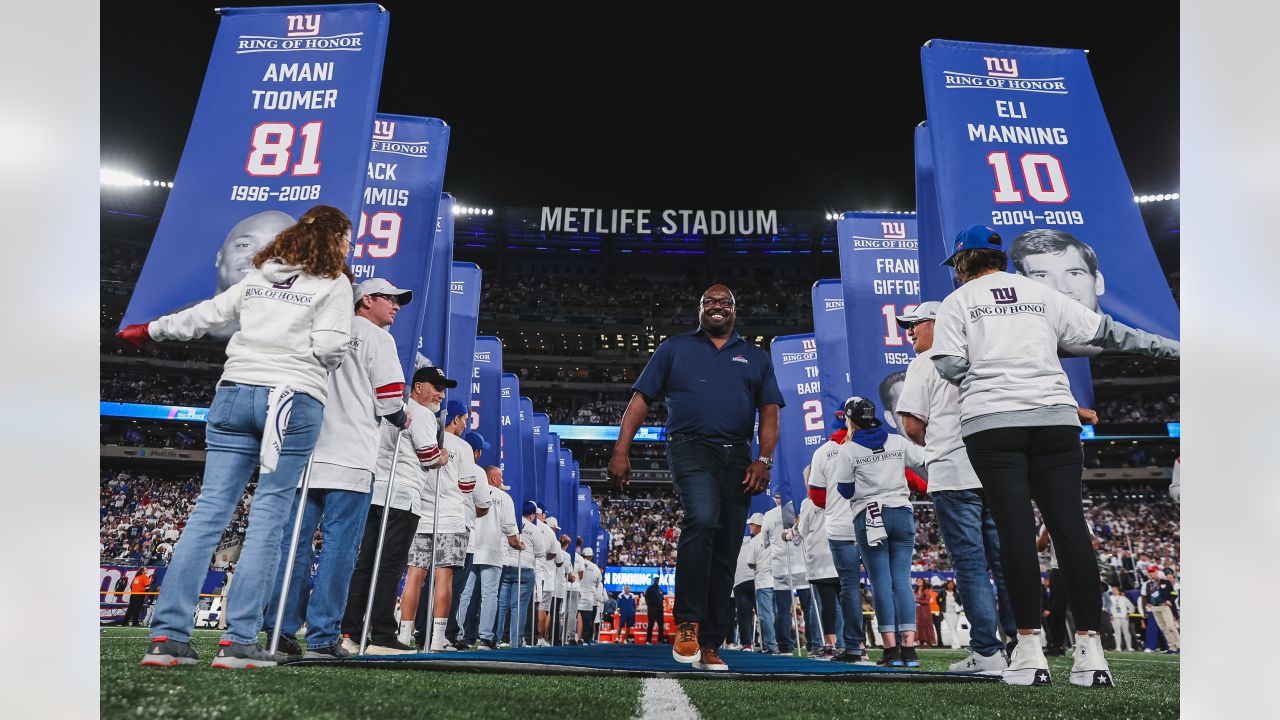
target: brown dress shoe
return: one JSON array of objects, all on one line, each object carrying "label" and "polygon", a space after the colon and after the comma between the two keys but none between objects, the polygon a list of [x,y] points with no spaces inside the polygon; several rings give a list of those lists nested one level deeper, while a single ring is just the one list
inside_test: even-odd
[{"label": "brown dress shoe", "polygon": [[688,664],[697,662],[702,657],[697,637],[699,628],[699,624],[695,622],[684,622],[677,626],[675,642],[673,648],[673,658],[678,662]]},{"label": "brown dress shoe", "polygon": [[718,648],[708,647],[700,647],[700,660],[694,663],[693,667],[700,670],[719,671],[726,671],[729,669],[727,665],[721,658],[718,653]]}]

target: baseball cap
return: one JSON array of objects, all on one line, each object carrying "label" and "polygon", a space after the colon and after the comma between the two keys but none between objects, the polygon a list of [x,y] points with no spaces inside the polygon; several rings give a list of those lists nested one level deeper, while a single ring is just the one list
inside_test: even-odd
[{"label": "baseball cap", "polygon": [[1002,241],[1000,235],[991,228],[979,225],[973,225],[959,233],[955,238],[952,255],[941,264],[950,266],[954,264],[954,260],[957,254],[963,250],[980,249],[1002,249]]},{"label": "baseball cap", "polygon": [[455,400],[451,400],[446,403],[446,425],[452,422],[459,417],[467,416],[469,412],[465,405],[461,401]]},{"label": "baseball cap", "polygon": [[782,498],[782,492],[780,488],[776,488],[771,492],[771,496],[775,498]]},{"label": "baseball cap", "polygon": [[553,516],[549,516],[546,520],[546,522],[549,526],[558,530],[560,529],[559,527],[557,518]]},{"label": "baseball cap", "polygon": [[430,366],[417,369],[413,376],[413,384],[425,382],[438,387],[442,386],[446,388],[456,388],[458,385],[457,381],[446,378],[443,372],[440,368]]},{"label": "baseball cap", "polygon": [[906,313],[896,316],[896,320],[899,327],[906,330],[913,323],[925,320],[935,320],[941,305],[940,301],[928,301],[920,304],[912,310]]},{"label": "baseball cap", "polygon": [[535,502],[531,500],[526,500],[522,507],[522,515],[529,515],[537,513],[537,506]]},{"label": "baseball cap", "polygon": [[748,518],[747,523],[755,525],[763,525],[764,515],[758,512],[753,514]]},{"label": "baseball cap", "polygon": [[584,547],[581,554],[585,557],[592,557],[594,553],[592,547]]},{"label": "baseball cap", "polygon": [[1147,568],[1147,572],[1159,572],[1160,568],[1156,565],[1152,565]]},{"label": "baseball cap", "polygon": [[489,450],[491,446],[479,432],[473,431],[469,431],[463,434],[462,439],[470,445],[473,450],[484,451]]},{"label": "baseball cap", "polygon": [[876,406],[871,400],[858,396],[852,396],[845,401],[844,408],[845,417],[851,420],[856,425],[863,428],[873,428],[878,427],[882,424],[876,416]]},{"label": "baseball cap", "polygon": [[834,411],[831,429],[835,431],[846,429],[846,425],[843,408],[839,408]]},{"label": "baseball cap", "polygon": [[394,296],[402,307],[407,305],[411,302],[413,295],[412,291],[398,288],[384,278],[371,278],[358,284],[354,291],[354,301],[359,302],[365,295],[385,295]]}]

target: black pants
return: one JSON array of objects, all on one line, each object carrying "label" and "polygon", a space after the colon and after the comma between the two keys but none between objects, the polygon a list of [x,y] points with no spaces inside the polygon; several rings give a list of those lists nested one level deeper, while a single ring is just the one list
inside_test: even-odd
[{"label": "black pants", "polygon": [[740,645],[755,645],[754,634],[755,588],[753,580],[749,580],[735,586],[733,593],[736,609],[736,618]]},{"label": "black pants", "polygon": [[580,641],[585,640],[593,643],[595,638],[594,633],[594,623],[596,612],[594,607],[590,610],[579,610],[579,616],[581,620],[582,629]]},{"label": "black pants", "polygon": [[663,602],[649,603],[646,598],[647,615],[646,643],[650,645],[653,641],[653,635],[656,628],[659,643],[666,643],[665,626],[665,611]]},{"label": "black pants", "polygon": [[131,594],[128,606],[124,618],[124,626],[137,626],[141,624],[145,602],[147,596],[138,594]]},{"label": "black pants", "polygon": [[1046,631],[1046,641],[1048,646],[1053,648],[1062,649],[1066,647],[1067,619],[1069,600],[1067,585],[1059,568],[1051,568],[1048,575],[1049,579],[1049,614],[1044,624]]},{"label": "black pants", "polygon": [[[827,578],[809,581],[818,598],[820,621],[824,635],[829,634],[834,635],[837,627],[836,614],[841,611],[839,600],[840,583],[838,578]],[[819,639],[818,645],[825,645],[825,637]]]},{"label": "black pants", "polygon": [[[417,515],[409,511],[392,508],[389,513],[381,560],[378,569],[370,622],[370,642],[381,645],[396,638],[398,628],[395,618],[395,603],[401,578],[407,565],[408,555],[419,520]],[[342,632],[358,642],[362,630],[365,608],[368,600],[378,537],[382,522],[383,506],[374,504],[370,507],[355,567],[349,587],[347,604],[342,621]]]},{"label": "black pants", "polygon": [[1101,619],[1101,590],[1095,554],[1081,507],[1083,458],[1078,428],[1071,426],[997,428],[976,433],[964,438],[967,454],[985,490],[986,500],[997,526],[1007,587],[1018,627],[1024,629],[1041,627],[1040,576],[1036,547],[1036,531],[1031,502],[1035,502],[1045,522],[1054,545],[1066,586],[1070,608],[1080,630],[1099,630]]},{"label": "black pants", "polygon": [[699,622],[698,642],[705,647],[719,647],[730,631],[729,608],[737,559],[742,542],[751,496],[743,491],[742,484],[750,459],[750,444],[742,443],[728,446],[696,438],[679,437],[671,439],[667,453],[673,484],[684,512],[677,552],[676,584],[673,617],[676,623]]}]

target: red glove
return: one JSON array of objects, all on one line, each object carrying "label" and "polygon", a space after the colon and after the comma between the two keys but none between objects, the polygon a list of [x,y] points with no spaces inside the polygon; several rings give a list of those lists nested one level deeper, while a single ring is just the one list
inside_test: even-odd
[{"label": "red glove", "polygon": [[909,488],[913,491],[919,493],[923,493],[927,492],[927,481],[908,467],[905,472]]},{"label": "red glove", "polygon": [[147,323],[130,325],[119,331],[115,336],[128,342],[135,347],[140,348],[147,342],[151,340],[149,333]]}]

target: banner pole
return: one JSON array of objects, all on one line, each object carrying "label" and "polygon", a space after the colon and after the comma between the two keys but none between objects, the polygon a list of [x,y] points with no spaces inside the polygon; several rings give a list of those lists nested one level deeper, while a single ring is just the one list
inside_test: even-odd
[{"label": "banner pole", "polygon": [[363,620],[359,650],[360,655],[364,655],[368,643],[374,598],[380,565],[391,506],[391,502],[401,445],[400,443],[404,435],[404,431],[400,431],[396,435],[384,504],[371,575],[370,585]]},{"label": "banner pole", "polygon": [[314,457],[313,452],[309,457],[302,477],[301,486],[298,496],[297,510],[293,525],[291,539],[278,601],[268,652],[273,658],[277,651],[280,634],[291,582],[291,576],[295,562],[295,556],[299,540],[303,516],[307,502],[310,476]]},{"label": "banner pole", "polygon": [[[424,652],[430,655],[433,641],[434,629],[434,598],[436,587],[434,575],[436,567],[436,552],[439,536],[438,522],[440,494],[440,479],[441,467],[436,467],[435,472],[435,487],[432,524],[432,531],[431,554],[427,580],[429,591],[426,622],[428,629]],[[438,435],[438,445],[444,450],[443,435],[443,424],[438,424],[440,431]]]}]

